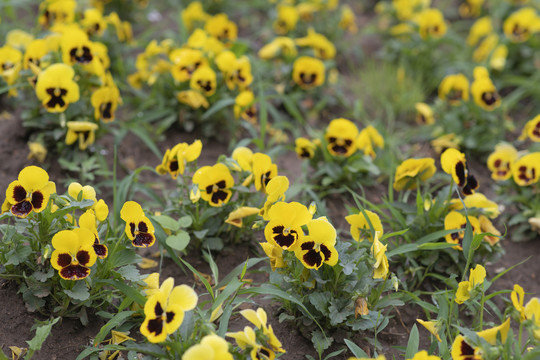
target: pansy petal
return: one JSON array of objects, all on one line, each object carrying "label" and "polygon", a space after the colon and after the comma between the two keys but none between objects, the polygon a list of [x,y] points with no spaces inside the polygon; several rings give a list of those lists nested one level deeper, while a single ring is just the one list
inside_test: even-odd
[{"label": "pansy petal", "polygon": [[179,305],[181,309],[185,311],[192,310],[196,306],[198,301],[198,297],[194,290],[190,287],[186,285],[179,285],[174,288],[171,293],[169,297],[169,302]]},{"label": "pansy petal", "polygon": [[59,270],[59,274],[63,279],[68,280],[81,280],[85,278],[89,275],[91,271],[88,267],[80,265],[67,265],[69,266],[63,268]]},{"label": "pansy petal", "polygon": [[52,239],[52,244],[55,249],[64,252],[74,255],[76,254],[79,248],[79,238],[77,234],[71,230],[62,230],[55,234]]},{"label": "pansy petal", "polygon": [[49,180],[49,176],[45,170],[36,166],[26,166],[19,174],[19,180],[21,184],[27,191],[32,192],[43,188],[48,185]]}]

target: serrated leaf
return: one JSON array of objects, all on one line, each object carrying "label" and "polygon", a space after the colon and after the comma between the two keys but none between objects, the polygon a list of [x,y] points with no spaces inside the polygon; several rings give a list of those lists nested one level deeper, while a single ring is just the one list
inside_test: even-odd
[{"label": "serrated leaf", "polygon": [[50,269],[46,272],[40,272],[38,271],[34,272],[32,276],[37,280],[41,282],[44,282],[50,278],[54,276],[54,271],[52,268],[48,268]]},{"label": "serrated leaf", "polygon": [[329,348],[333,341],[333,337],[326,337],[321,331],[317,330],[316,330],[312,332],[312,334],[311,341],[319,355],[321,355],[324,351],[325,350]]},{"label": "serrated leaf", "polygon": [[348,315],[346,310],[341,310],[334,304],[328,308],[330,314],[329,314],[331,325],[335,326],[336,325],[340,324],[346,320]]},{"label": "serrated leaf", "polygon": [[138,269],[137,269],[135,265],[126,265],[116,270],[116,272],[122,276],[125,280],[132,281],[134,282],[140,280],[140,273]]},{"label": "serrated leaf", "polygon": [[327,313],[328,309],[328,303],[327,298],[325,294],[320,292],[314,292],[310,294],[309,295],[309,300],[312,305],[320,312],[324,314]]},{"label": "serrated leaf", "polygon": [[185,249],[188,245],[190,241],[190,237],[188,233],[184,231],[181,231],[176,234],[172,235],[170,235],[166,240],[166,244],[172,248],[178,251],[181,251]]},{"label": "serrated leaf", "polygon": [[76,300],[83,301],[87,300],[89,298],[90,294],[87,287],[85,282],[83,281],[77,281],[75,285],[73,286],[72,290],[64,290],[64,293],[68,295],[71,298]]}]

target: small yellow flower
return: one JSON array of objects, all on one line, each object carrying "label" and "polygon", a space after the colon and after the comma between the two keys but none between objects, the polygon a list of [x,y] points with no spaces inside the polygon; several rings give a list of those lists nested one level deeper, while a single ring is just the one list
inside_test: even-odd
[{"label": "small yellow flower", "polygon": [[434,123],[435,121],[433,111],[429,105],[421,102],[415,104],[415,108],[417,112],[416,121],[419,125],[429,125]]},{"label": "small yellow flower", "polygon": [[18,174],[18,179],[10,183],[5,193],[6,197],[2,207],[2,213],[11,209],[12,214],[21,218],[25,218],[33,211],[37,213],[41,212],[47,207],[49,200],[51,194],[56,193],[56,187],[54,183],[49,180],[49,176],[47,172],[41,168],[34,166],[27,166]]},{"label": "small yellow flower", "polygon": [[510,144],[502,143],[504,144],[499,144],[495,147],[495,151],[489,155],[487,162],[487,166],[492,173],[491,178],[497,181],[502,181],[507,180],[512,177],[512,169],[513,165],[517,159],[518,153],[516,149]]},{"label": "small yellow flower", "polygon": [[430,333],[436,337],[439,342],[441,342],[442,341],[439,335],[440,326],[440,322],[438,321],[425,321],[421,319],[416,319],[419,323],[425,327]]},{"label": "small yellow flower", "polygon": [[431,158],[424,158],[420,159],[408,159],[401,163],[397,168],[394,177],[394,182],[393,186],[396,191],[400,191],[406,189],[416,189],[417,184],[415,180],[417,178],[422,182],[424,182],[433,176],[436,173],[435,160]]},{"label": "small yellow flower", "polygon": [[477,45],[480,40],[493,32],[493,28],[492,19],[490,16],[485,16],[480,18],[474,22],[470,29],[469,34],[467,38],[467,44],[472,47]]},{"label": "small yellow flower", "polygon": [[434,8],[430,8],[422,11],[418,14],[416,18],[416,22],[418,23],[420,36],[424,39],[431,38],[439,38],[445,35],[447,28],[443,13],[438,9]]},{"label": "small yellow flower", "polygon": [[503,30],[505,34],[512,42],[519,43],[527,41],[531,36],[540,31],[540,19],[535,8],[531,7],[523,7],[510,15],[503,23]]},{"label": "small yellow flower", "polygon": [[191,31],[197,23],[204,23],[210,17],[204,10],[200,1],[193,1],[186,7],[181,11],[182,22],[188,31]]},{"label": "small yellow flower", "polygon": [[280,35],[284,35],[291,31],[295,29],[297,23],[299,18],[299,14],[297,9],[293,6],[283,5],[277,5],[277,18],[273,24],[273,28],[276,33]]},{"label": "small yellow flower", "polygon": [[29,153],[27,159],[34,159],[41,163],[43,163],[47,155],[47,149],[39,142],[30,142],[28,143]]},{"label": "small yellow flower", "polygon": [[97,124],[85,121],[71,121],[66,123],[68,129],[66,135],[65,141],[67,145],[71,145],[78,140],[79,148],[81,150],[86,150],[88,146],[92,145],[95,140],[95,132],[98,128]]},{"label": "small yellow flower", "polygon": [[227,14],[221,13],[208,18],[205,25],[205,30],[207,33],[221,41],[232,41],[236,40],[238,31],[237,26],[233,21],[229,20]]},{"label": "small yellow flower", "polygon": [[243,218],[253,215],[258,214],[260,210],[259,208],[243,206],[237,209],[230,213],[228,217],[224,222],[240,228],[243,226]]},{"label": "small yellow flower", "polygon": [[182,355],[182,360],[234,360],[233,355],[229,351],[229,345],[226,340],[215,334],[205,335],[201,340],[200,343],[192,346]]},{"label": "small yellow flower", "polygon": [[540,115],[536,115],[532,120],[528,121],[524,127],[522,134],[520,137],[520,140],[523,140],[528,137],[530,139],[535,142],[540,142]]},{"label": "small yellow flower", "polygon": [[468,101],[469,97],[469,82],[465,75],[461,74],[452,74],[448,75],[442,80],[438,90],[438,95],[440,99],[448,101],[452,105],[459,105],[463,101]]},{"label": "small yellow flower", "polygon": [[294,40],[288,37],[277,37],[272,41],[261,48],[258,53],[258,56],[263,59],[272,59],[277,57],[281,55],[287,58],[292,58],[297,55],[297,51],[296,46]]},{"label": "small yellow flower", "polygon": [[471,292],[485,281],[486,273],[485,268],[481,265],[477,265],[474,269],[470,269],[470,275],[468,281],[463,281],[458,284],[458,288],[455,299],[456,303],[461,304],[468,300],[471,296]]},{"label": "small yellow flower", "polygon": [[331,121],[326,130],[325,137],[328,144],[327,148],[330,153],[335,156],[339,156],[348,157],[355,153],[357,149],[357,145],[358,129],[352,121],[344,118],[339,118]]},{"label": "small yellow flower", "polygon": [[257,109],[254,103],[255,97],[251,90],[244,90],[235,98],[234,113],[236,118],[241,118],[255,125],[257,121]]},{"label": "small yellow flower", "polygon": [[[444,237],[448,243],[458,244],[453,248],[458,250],[462,250],[462,244],[465,234],[465,230],[467,222],[466,217],[460,213],[456,211],[450,211],[445,217],[444,222],[445,226],[445,230],[464,229],[454,233],[448,234]],[[481,233],[481,229],[480,224],[477,218],[470,215],[468,218],[471,225],[473,234],[477,234]]]},{"label": "small yellow flower", "polygon": [[365,155],[368,155],[375,159],[376,155],[374,147],[384,148],[384,139],[380,133],[374,127],[370,125],[361,130],[356,140],[356,146],[358,149],[363,151]]},{"label": "small yellow flower", "polygon": [[316,32],[313,28],[309,28],[308,33],[306,37],[296,39],[295,43],[299,46],[311,47],[314,51],[316,57],[322,59],[327,60],[335,58],[336,50],[334,44],[330,41],[323,35]]},{"label": "small yellow flower", "polygon": [[371,227],[373,227],[373,232],[381,238],[384,232],[382,224],[379,216],[375,213],[369,210],[364,210],[367,220],[362,211],[358,214],[349,215],[345,217],[346,221],[351,225],[350,229],[351,235],[355,241],[362,241],[367,238],[372,243],[374,238],[372,235]]},{"label": "small yellow flower", "polygon": [[352,34],[356,34],[358,32],[358,28],[356,22],[356,17],[353,11],[349,5],[343,5],[341,8],[341,17],[338,26]]},{"label": "small yellow flower", "polygon": [[385,254],[388,245],[383,245],[379,240],[379,234],[380,233],[376,232],[371,249],[371,255],[375,258],[375,262],[373,266],[374,270],[373,279],[379,279],[386,278],[389,271],[389,267],[388,260]]},{"label": "small yellow flower", "polygon": [[293,67],[293,71],[292,76],[295,83],[305,90],[306,90],[320,86],[325,82],[325,68],[324,64],[321,60],[314,58],[306,56],[302,56],[295,60]]},{"label": "small yellow flower", "polygon": [[540,152],[534,152],[523,156],[514,163],[512,167],[512,175],[515,183],[521,186],[529,186],[539,181],[540,175]]},{"label": "small yellow flower", "polygon": [[63,230],[55,234],[52,239],[52,244],[55,249],[51,256],[51,264],[54,269],[58,270],[61,278],[67,280],[80,280],[86,278],[91,272],[90,267],[97,261],[97,256],[92,246],[94,243],[94,234],[89,230],[85,228],[77,228],[72,230]]},{"label": "small yellow flower", "polygon": [[309,139],[302,137],[300,137],[295,140],[295,150],[297,154],[300,159],[308,159],[313,158],[316,149],[316,145],[311,141]]},{"label": "small yellow flower", "polygon": [[263,249],[265,253],[269,258],[272,271],[275,271],[276,268],[282,268],[286,266],[286,264],[283,259],[283,249],[280,247],[273,244],[269,242],[265,242],[263,243],[259,243]]},{"label": "small yellow flower", "polygon": [[196,171],[193,177],[193,183],[197,185],[200,191],[202,199],[208,202],[212,207],[219,207],[225,205],[230,199],[232,195],[231,187],[234,187],[234,179],[226,165],[219,163],[212,166],[204,166]]},{"label": "small yellow flower", "polygon": [[152,343],[162,342],[166,339],[168,334],[172,334],[179,328],[183,321],[185,312],[193,309],[197,305],[198,299],[197,295],[193,289],[186,285],[181,285],[174,287],[174,278],[167,278],[162,284],[158,292],[149,297],[144,308],[145,319],[140,328],[141,333]]},{"label": "small yellow flower", "polygon": [[312,215],[304,205],[297,202],[285,203],[287,202],[278,202],[272,206],[268,212],[268,216],[270,220],[266,226],[264,231],[266,240],[274,246],[278,246],[284,250],[294,251],[302,241],[304,237],[302,226],[306,225],[312,218]]},{"label": "small yellow flower", "polygon": [[149,219],[145,216],[142,208],[139,204],[133,201],[127,201],[122,207],[120,214],[121,219],[126,222],[125,231],[126,235],[131,241],[133,246],[138,247],[149,247],[153,245],[156,239],[154,233],[155,230],[153,225]]},{"label": "small yellow flower", "polygon": [[75,74],[74,70],[70,66],[59,63],[50,66],[38,75],[35,91],[38,98],[42,103],[46,110],[50,112],[61,112],[65,111],[70,103],[78,102],[79,98],[79,87],[75,81],[73,81]]},{"label": "small yellow flower", "polygon": [[209,107],[209,103],[205,96],[201,92],[194,90],[185,90],[179,92],[176,97],[179,102],[189,105],[192,109],[197,109],[201,107],[205,109]]},{"label": "small yellow flower", "polygon": [[337,233],[335,229],[327,219],[326,217],[321,217],[307,223],[309,235],[305,236],[295,251],[296,256],[306,268],[318,270],[322,265],[324,263],[333,266],[337,264],[338,258],[338,253],[334,246],[335,246]]},{"label": "small yellow flower", "polygon": [[217,86],[216,74],[210,67],[206,66],[202,66],[195,70],[190,80],[190,88],[201,92],[207,97],[212,95],[215,93]]},{"label": "small yellow flower", "polygon": [[471,86],[471,92],[473,99],[477,105],[488,111],[491,111],[500,106],[501,100],[499,95],[496,89],[489,76],[488,70],[484,67],[476,67],[474,70],[474,80]]}]

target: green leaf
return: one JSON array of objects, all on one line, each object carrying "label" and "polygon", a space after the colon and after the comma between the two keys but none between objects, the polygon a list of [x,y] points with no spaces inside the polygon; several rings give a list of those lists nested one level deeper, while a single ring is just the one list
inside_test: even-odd
[{"label": "green leaf", "polygon": [[18,265],[25,262],[32,252],[32,251],[31,247],[27,246],[18,246],[18,247],[10,251],[6,254],[6,258],[8,258],[8,261],[4,264],[5,266],[10,265]]},{"label": "green leaf", "polygon": [[438,250],[450,248],[454,247],[457,245],[445,242],[443,243],[425,243],[418,246],[418,249],[421,250]]},{"label": "green leaf", "polygon": [[381,237],[380,241],[382,241],[388,238],[395,236],[399,236],[407,232],[410,229],[406,228],[408,229],[402,229],[404,230],[397,231],[390,233],[384,234],[383,237]]},{"label": "green leaf", "polygon": [[408,342],[405,357],[405,359],[412,359],[417,352],[418,352],[419,340],[419,333],[416,324],[414,324],[411,330],[411,331]]},{"label": "green leaf", "polygon": [[358,358],[368,358],[368,355],[357,345],[351,341],[347,339],[344,339],[344,341],[347,346],[354,356]]},{"label": "green leaf", "polygon": [[186,228],[192,225],[193,221],[192,217],[187,215],[182,217],[178,220],[178,222],[179,226],[182,228]]},{"label": "green leaf", "polygon": [[435,241],[433,240],[438,240],[445,237],[446,235],[462,231],[461,229],[453,229],[449,230],[440,230],[430,234],[424,236],[415,242],[418,244],[420,244]]},{"label": "green leaf", "polygon": [[325,350],[329,348],[333,341],[333,337],[326,337],[326,335],[322,332],[318,330],[316,330],[312,332],[312,334],[311,341],[320,357],[324,351]]},{"label": "green leaf", "polygon": [[223,249],[224,245],[223,241],[221,238],[213,237],[209,237],[204,239],[203,240],[203,247],[207,248],[211,250],[219,251]]},{"label": "green leaf", "polygon": [[172,231],[176,231],[179,230],[180,226],[179,222],[172,218],[166,215],[161,215],[157,216],[152,216],[154,220],[155,220],[160,224],[162,228],[167,229]]},{"label": "green leaf", "polygon": [[64,290],[65,295],[66,294],[73,299],[83,301],[87,300],[90,296],[87,285],[84,281],[77,281],[75,285],[73,286],[72,290]]},{"label": "green leaf", "polygon": [[188,233],[184,231],[179,231],[177,234],[171,235],[166,239],[166,244],[172,248],[178,251],[182,251],[186,248],[190,241],[190,237]]},{"label": "green leaf", "polygon": [[244,263],[238,265],[221,280],[216,286],[216,288],[220,288],[225,286],[235,278],[239,276],[243,279],[243,274],[245,274],[245,271],[250,268],[262,261],[266,261],[268,259],[266,258],[255,258],[249,259]]},{"label": "green leaf", "polygon": [[213,114],[221,110],[234,104],[235,104],[235,99],[231,98],[224,98],[226,99],[221,99],[213,104],[206,112],[202,115],[201,120],[206,120],[210,118]]},{"label": "green leaf", "polygon": [[42,272],[38,271],[34,272],[32,276],[37,280],[41,282],[44,282],[50,278],[54,276],[54,271],[52,267],[50,268],[49,268],[47,272]]},{"label": "green leaf", "polygon": [[49,335],[51,331],[53,325],[54,325],[59,321],[60,317],[58,317],[44,325],[40,326],[36,329],[36,333],[32,340],[28,341],[29,349],[33,351],[37,351],[41,349],[42,345]]},{"label": "green leaf", "polygon": [[326,356],[325,356],[324,360],[327,360],[333,358],[342,353],[347,349],[343,349],[335,351],[331,353]]},{"label": "green leaf", "polygon": [[147,147],[155,154],[157,158],[161,160],[162,156],[160,151],[157,147],[154,142],[150,137],[149,134],[145,131],[143,127],[131,127],[129,130],[135,135],[140,138]]},{"label": "green leaf", "polygon": [[193,233],[197,239],[201,240],[204,239],[205,235],[208,233],[209,229],[203,229],[205,230],[195,231]]},{"label": "green leaf", "polygon": [[132,265],[126,265],[116,270],[116,272],[122,276],[125,280],[132,281],[139,281],[140,279],[140,273],[136,266]]},{"label": "green leaf", "polygon": [[242,287],[243,283],[239,280],[235,278],[228,284],[225,288],[214,300],[214,302],[211,309],[214,310],[219,306],[223,304],[224,301],[232,296],[238,289]]},{"label": "green leaf", "polygon": [[126,296],[130,298],[138,304],[144,306],[146,299],[141,293],[132,287],[122,282],[116,280],[108,279],[100,279],[95,281],[95,285],[101,284],[105,284],[110,285],[119,290]]},{"label": "green leaf", "polygon": [[320,312],[324,314],[326,314],[328,310],[328,307],[327,294],[320,292],[314,292],[308,295],[308,297],[311,304]]},{"label": "green leaf", "polygon": [[94,345],[96,346],[100,344],[105,338],[113,328],[124,322],[124,320],[131,316],[136,312],[132,311],[122,311],[109,320],[100,330],[94,339]]}]

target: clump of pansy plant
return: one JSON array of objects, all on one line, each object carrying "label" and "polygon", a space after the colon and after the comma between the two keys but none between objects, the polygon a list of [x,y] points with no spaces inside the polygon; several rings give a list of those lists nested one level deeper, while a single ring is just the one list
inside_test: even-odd
[{"label": "clump of pansy plant", "polygon": [[[119,90],[113,77],[115,58],[110,59],[108,46],[112,43],[131,40],[131,29],[129,23],[121,21],[116,13],[105,14],[97,8],[78,9],[76,0],[41,1],[39,21],[40,26],[36,33],[29,33],[16,29],[11,31],[23,33],[16,36],[7,36],[8,41],[0,49],[0,65],[2,77],[8,86],[8,108],[17,106],[22,112],[23,127],[29,129],[30,143],[30,156],[40,160],[46,158],[47,150],[60,155],[61,165],[72,170],[90,169],[95,166],[92,156],[100,155],[93,146],[96,139],[108,131],[109,123],[115,120],[117,108],[122,102]],[[44,149],[39,156],[35,155],[38,143]],[[115,54],[119,54],[126,46],[117,46]]]},{"label": "clump of pansy plant", "polygon": [[214,165],[198,166],[197,162],[202,150],[202,141],[196,140],[191,143],[180,143],[166,151],[161,164],[156,167],[156,172],[176,181],[176,189],[168,193],[161,205],[164,209],[158,216],[154,216],[155,220],[170,231],[165,242],[175,251],[183,251],[188,245],[203,249],[220,250],[225,244],[238,242],[244,239],[251,239],[253,235],[250,229],[260,212],[264,211],[265,197],[269,190],[268,185],[271,180],[278,176],[278,167],[269,155],[259,152],[254,152],[246,147],[237,147],[229,157],[222,155]]},{"label": "clump of pansy plant", "polygon": [[358,215],[351,215],[346,219],[351,222],[351,231],[354,241],[349,241],[339,238],[336,230],[328,218],[324,216],[316,216],[316,207],[312,205],[308,207],[299,202],[286,201],[285,194],[290,183],[284,177],[279,176],[269,181],[267,188],[267,200],[264,207],[263,217],[264,235],[265,241],[260,243],[264,253],[269,257],[271,272],[269,282],[273,286],[287,293],[299,301],[293,302],[286,298],[278,297],[285,311],[280,317],[294,322],[303,329],[302,333],[311,339],[318,352],[322,352],[332,342],[331,337],[326,345],[321,345],[320,339],[324,337],[320,327],[329,337],[335,331],[339,329],[349,332],[361,330],[380,331],[388,324],[387,312],[384,305],[379,303],[383,293],[390,297],[395,296],[387,292],[398,287],[398,279],[390,272],[386,251],[386,237],[375,227],[373,231],[367,230],[371,236],[370,241],[362,241],[365,237],[358,237],[363,228]]},{"label": "clump of pansy plant", "polygon": [[[310,171],[308,181],[320,188],[319,196],[323,196],[330,191],[339,191],[335,186],[342,185],[355,187],[359,184],[375,184],[375,178],[382,174],[377,164],[377,155],[383,153],[385,143],[384,138],[374,126],[369,125],[360,130],[353,121],[343,118],[338,118],[330,121],[324,133],[311,139],[300,137],[295,140],[295,150],[299,158],[305,160],[314,171]],[[307,178],[307,167],[303,167],[303,173]]]},{"label": "clump of pansy plant", "polygon": [[[84,324],[87,320],[87,309],[105,309],[113,304],[121,296],[114,284],[140,280],[135,264],[139,261],[131,242],[121,240],[124,235],[112,228],[108,220],[109,208],[103,199],[99,199],[94,187],[71,182],[65,194],[56,194],[56,184],[50,180],[46,171],[36,166],[27,166],[19,174],[18,179],[11,182],[6,190],[1,210],[0,221],[6,225],[1,228],[3,240],[0,244],[0,276],[18,281],[27,309],[32,312],[37,311],[46,315],[79,317]],[[141,228],[140,222],[136,225]]]},{"label": "clump of pansy plant", "polygon": [[491,177],[496,183],[496,190],[503,203],[514,210],[508,217],[508,222],[516,226],[513,231],[516,239],[521,238],[527,239],[535,238],[540,229],[540,153],[538,145],[540,141],[540,116],[536,116],[525,124],[518,139],[519,144],[529,145],[527,149],[519,151],[511,143],[500,143],[494,147],[494,151],[487,157],[487,166],[491,172]]},{"label": "clump of pansy plant", "polygon": [[536,8],[525,3],[505,8],[496,6],[490,7],[486,13],[476,19],[471,23],[466,43],[472,50],[472,60],[479,64],[485,64],[491,69],[498,71],[502,77],[509,72],[524,79],[534,73],[534,59],[531,54],[538,50],[538,43],[534,40],[535,36],[540,30],[540,17]]},{"label": "clump of pansy plant", "polygon": [[452,40],[453,30],[446,11],[439,6],[428,1],[416,0],[411,1],[395,0],[379,1],[375,9],[378,19],[378,29],[384,37],[382,53],[383,59],[399,65],[406,74],[418,74],[429,91],[433,90],[436,86],[434,78],[439,72],[442,64],[447,64],[456,56],[455,52],[459,44]]},{"label": "clump of pansy plant", "polygon": [[387,195],[383,195],[382,204],[374,204],[364,197],[354,194],[354,198],[369,209],[356,216],[356,224],[361,230],[350,229],[354,237],[361,236],[372,227],[381,232],[383,225],[391,229],[408,229],[394,238],[389,244],[390,262],[395,264],[397,273],[406,289],[414,289],[421,286],[425,279],[433,274],[450,274],[458,271],[467,261],[468,248],[473,237],[483,238],[471,262],[478,263],[492,261],[502,254],[502,248],[499,243],[502,233],[491,222],[500,215],[499,205],[478,191],[478,183],[467,165],[465,155],[455,149],[448,149],[441,157],[442,172],[437,170],[435,159],[428,157],[407,159],[397,166],[393,178],[393,184]]},{"label": "clump of pansy plant", "polygon": [[501,109],[502,99],[486,68],[482,66],[476,66],[473,72],[473,78],[469,79],[464,73],[447,74],[441,81],[438,90],[438,97],[433,104],[421,103],[416,103],[417,119],[418,123],[431,129],[433,139],[442,139],[456,133],[460,139],[453,142],[449,141],[445,144],[435,145],[441,141],[434,141],[432,145],[440,153],[439,147],[459,147],[479,155],[484,155],[492,149],[496,143],[502,140],[509,125]]},{"label": "clump of pansy plant", "polygon": [[[128,83],[137,90],[149,91],[148,98],[153,100],[141,104],[140,110],[152,112],[157,104],[165,109],[164,114],[155,120],[159,121],[171,117],[178,117],[186,130],[191,132],[195,127],[207,136],[220,136],[224,133],[223,128],[229,130],[234,127],[235,117],[220,110],[231,109],[236,102],[235,115],[239,118],[257,119],[252,108],[248,113],[243,113],[254,104],[254,99],[248,96],[254,79],[251,61],[242,46],[237,45],[238,25],[224,13],[212,15],[205,12],[200,2],[193,2],[181,11],[182,24],[186,29],[188,34],[187,39],[180,40],[169,37],[160,41],[153,39],[147,44],[145,50],[136,57],[134,72],[128,76]],[[175,100],[170,102],[170,93],[174,95]],[[172,122],[165,122],[163,126],[170,126]]]},{"label": "clump of pansy plant", "polygon": [[252,359],[273,359],[278,355],[286,352],[281,343],[274,333],[272,326],[267,323],[267,315],[263,307],[256,310],[248,309],[240,311],[240,314],[251,323],[255,326],[253,327],[245,326],[243,331],[231,332],[226,333],[226,336],[235,339],[238,346],[245,355],[249,353]]},{"label": "clump of pansy plant", "polygon": [[[423,330],[431,339],[431,350],[443,358],[462,359],[495,359],[504,358],[521,359],[534,358],[539,355],[538,344],[540,338],[537,333],[539,328],[537,318],[540,310],[538,298],[531,298],[524,306],[525,298],[524,288],[515,283],[513,290],[489,291],[495,281],[511,269],[506,270],[489,280],[488,274],[483,266],[479,264],[464,273],[460,282],[455,275],[445,279],[448,288],[431,295],[433,304],[424,302],[419,304],[426,312],[428,319],[416,319],[423,326]],[[506,307],[503,312],[493,303],[493,299],[501,300],[506,302]],[[486,321],[488,313],[492,320]],[[505,295],[510,293],[510,299]],[[492,310],[497,314],[493,316]]]}]

